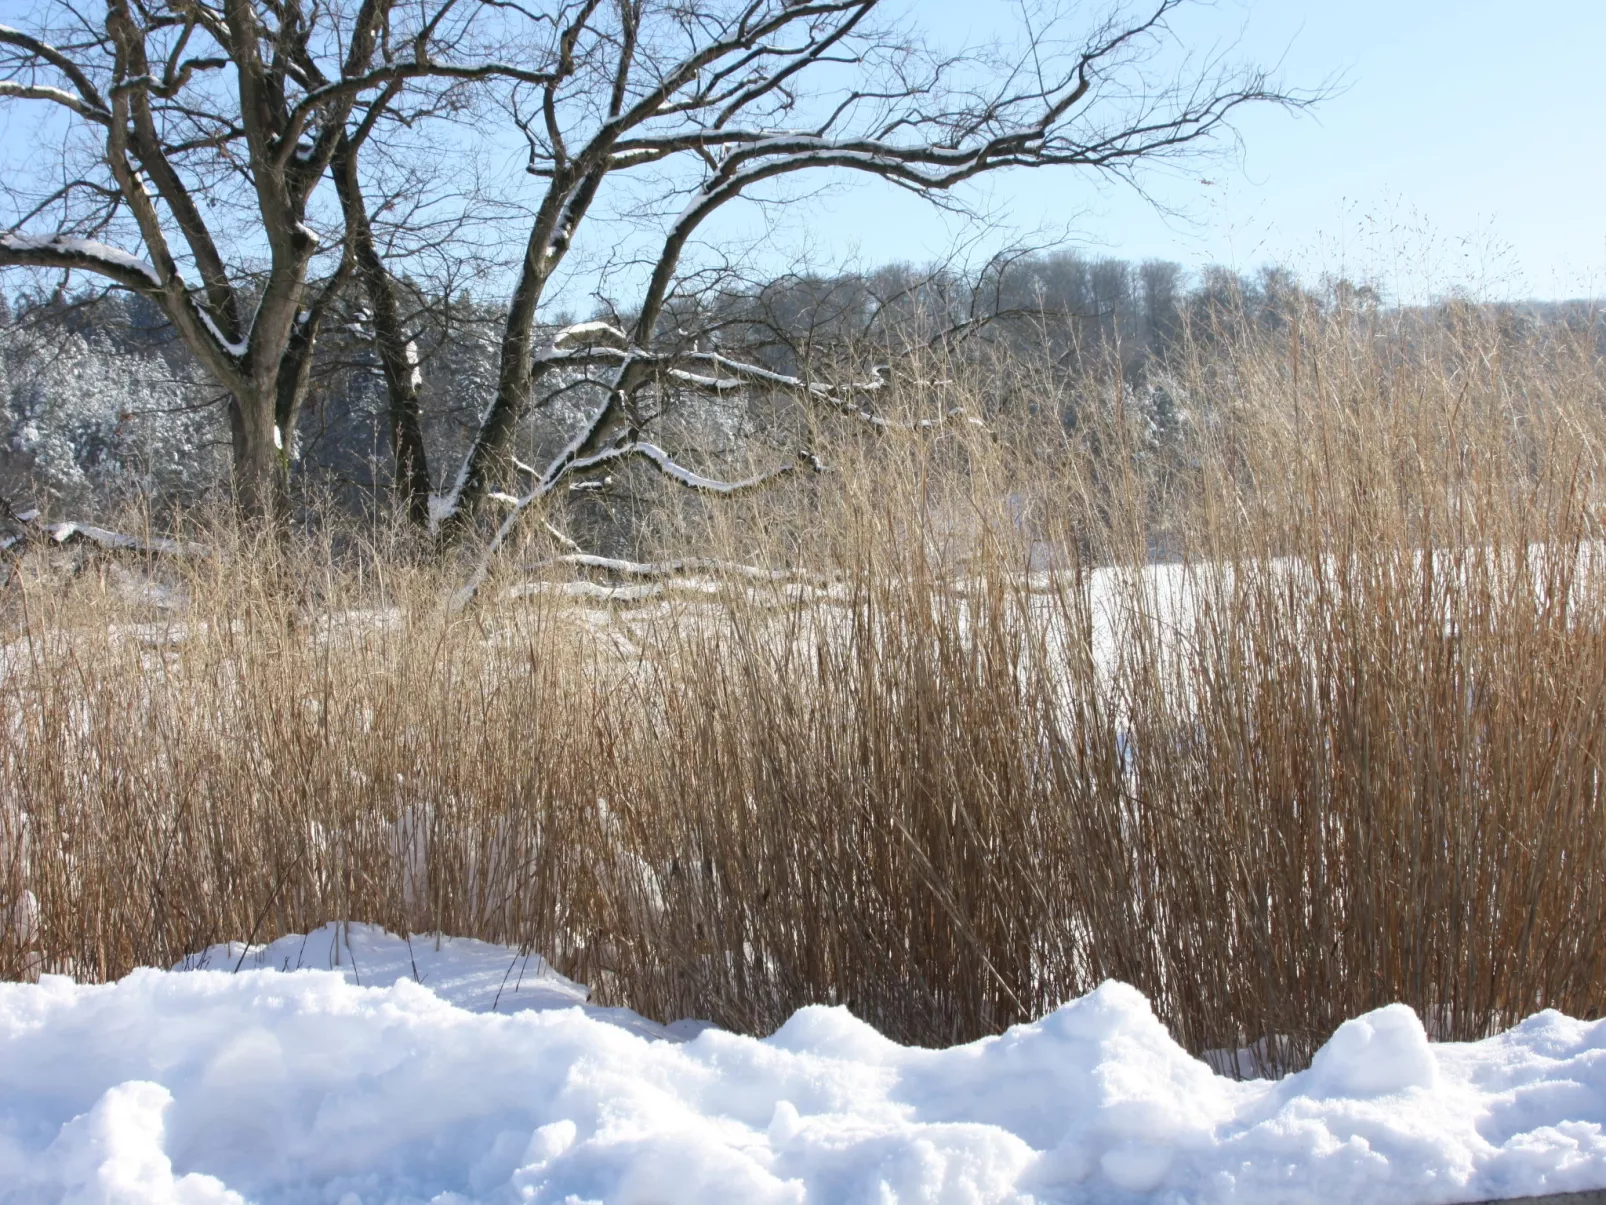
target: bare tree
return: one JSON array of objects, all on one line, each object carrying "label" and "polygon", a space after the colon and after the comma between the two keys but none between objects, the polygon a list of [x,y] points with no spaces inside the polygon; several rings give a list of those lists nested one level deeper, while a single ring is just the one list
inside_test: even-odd
[{"label": "bare tree", "polygon": [[[507,102],[528,142],[530,175],[545,181],[507,309],[497,388],[456,481],[440,507],[448,534],[465,529],[483,499],[511,475],[511,442],[522,415],[549,392],[545,382],[580,369],[603,371],[601,398],[555,459],[534,469],[496,543],[520,510],[567,480],[626,458],[641,458],[683,484],[709,490],[756,483],[716,483],[684,467],[644,434],[654,411],[642,398],[664,388],[788,390],[874,424],[878,419],[864,400],[878,382],[822,383],[775,372],[683,338],[665,318],[683,281],[683,261],[698,229],[721,208],[773,181],[812,171],[870,176],[943,204],[957,185],[1003,168],[1062,166],[1129,178],[1140,163],[1185,152],[1222,131],[1236,109],[1251,102],[1303,105],[1309,98],[1281,91],[1258,70],[1234,68],[1214,59],[1165,64],[1179,48],[1168,21],[1184,0],[1151,0],[1138,12],[1121,6],[1078,34],[1073,14],[1027,12],[1014,46],[952,59],[873,23],[882,0],[569,1],[528,16],[544,41],[549,80],[514,88]],[[609,182],[626,175],[644,184],[674,216],[666,222],[627,319],[574,327],[539,349],[536,311]]]},{"label": "bare tree", "polygon": [[[720,482],[692,470],[648,436],[671,394],[786,391],[876,427],[875,380],[816,382],[686,336],[672,319],[702,278],[686,269],[694,238],[717,211],[803,173],[865,175],[947,205],[956,185],[1010,167],[1065,166],[1128,177],[1140,163],[1182,153],[1221,132],[1241,104],[1303,104],[1256,72],[1184,55],[1167,21],[1186,0],[1147,0],[1078,26],[1076,14],[1022,9],[1021,37],[992,50],[948,57],[877,21],[889,0],[431,0],[404,6],[388,0],[107,0],[103,22],[60,0],[27,30],[0,26],[0,99],[49,108],[91,139],[64,136],[56,176],[6,184],[15,219],[0,240],[0,264],[95,273],[158,303],[188,347],[228,394],[237,496],[248,515],[284,515],[288,500],[287,462],[321,324],[338,291],[355,275],[365,294],[390,398],[396,473],[415,520],[439,514],[448,538],[466,531],[484,499],[524,472],[512,515],[574,478],[634,459],[699,490],[747,487],[812,461],[807,451],[738,482]],[[454,482],[432,509],[416,366],[362,174],[363,147],[383,134],[404,94],[426,87],[490,90],[526,140],[529,176],[541,180],[508,296],[496,388]],[[577,325],[538,347],[548,290],[617,185],[666,216],[632,302],[608,322]],[[583,385],[597,397],[558,454],[535,469],[514,465],[513,433],[531,408]],[[447,107],[425,100],[398,121],[428,121]]]},{"label": "bare tree", "polygon": [[[504,74],[538,86],[551,78],[538,70],[512,69],[476,52],[472,66],[454,65],[480,7],[451,0],[404,6],[385,0],[304,4],[294,0],[107,0],[101,17],[62,2],[26,30],[0,25],[0,100],[48,106],[68,124],[50,173],[6,183],[15,218],[0,239],[0,267],[23,266],[94,274],[156,301],[195,357],[228,394],[236,496],[248,516],[284,516],[288,506],[288,454],[323,314],[352,266],[367,272],[361,238],[346,239],[336,212],[323,221],[316,198],[337,155],[348,167],[400,88],[412,80],[469,81]],[[309,279],[321,246],[338,258],[315,284]]]}]

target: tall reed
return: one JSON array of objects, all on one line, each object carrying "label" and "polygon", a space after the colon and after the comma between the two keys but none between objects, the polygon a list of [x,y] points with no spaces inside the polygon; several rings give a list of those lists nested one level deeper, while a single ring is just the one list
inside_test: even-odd
[{"label": "tall reed", "polygon": [[[1606,384],[1590,323],[1523,328],[1475,306],[1404,315],[1304,305],[1277,322],[1201,323],[1141,382],[1110,372],[1070,377],[1025,349],[934,365],[902,401],[912,413],[964,416],[909,436],[817,437],[835,472],[711,509],[669,497],[640,533],[643,544],[791,572],[770,577],[707,568],[625,605],[566,592],[537,530],[465,612],[445,607],[456,571],[365,548],[304,544],[290,559],[214,532],[215,557],[162,566],[31,556],[8,579],[0,752],[0,973],[112,977],[228,938],[260,941],[343,917],[535,947],[611,1002],[763,1032],[808,1001],[841,1002],[899,1039],[936,1044],[999,1031],[1114,976],[1137,984],[1190,1049],[1258,1048],[1267,1066],[1298,1067],[1344,1017],[1395,999],[1418,1006],[1440,1037],[1474,1037],[1546,1005],[1596,1016],[1606,987],[1606,814],[1599,761],[1606,728],[1606,633],[1599,523]],[[1156,435],[1160,393],[1177,432]]]}]

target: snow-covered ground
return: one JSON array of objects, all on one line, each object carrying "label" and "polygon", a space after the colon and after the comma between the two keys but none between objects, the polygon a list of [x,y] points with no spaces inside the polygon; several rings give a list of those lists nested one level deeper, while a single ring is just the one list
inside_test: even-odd
[{"label": "snow-covered ground", "polygon": [[538,954],[470,939],[433,936],[398,937],[376,926],[336,922],[307,935],[290,935],[265,945],[228,944],[215,946],[183,960],[174,971],[221,971],[233,974],[264,969],[283,972],[308,970],[331,971],[358,987],[388,988],[403,980],[419,983],[458,1008],[473,1013],[512,1013],[535,1009],[581,1008],[587,1015],[646,1037],[682,1042],[709,1027],[705,1022],[681,1021],[664,1027],[627,1009],[598,1007],[589,1003],[589,989],[557,973]]},{"label": "snow-covered ground", "polygon": [[82,987],[62,978],[0,986],[0,1201],[199,1202],[619,1202],[1198,1202],[1420,1205],[1606,1186],[1606,1027],[1545,1012],[1484,1043],[1430,1045],[1411,1011],[1394,1005],[1345,1024],[1306,1071],[1277,1082],[1222,1079],[1173,1043],[1138,992],[1115,982],[1003,1036],[941,1051],[899,1047],[839,1008],[807,1007],[765,1041],[697,1027],[661,1028],[625,1012],[585,1008],[585,992],[532,957],[476,942],[397,939],[360,926],[334,926],[258,950],[221,946],[194,960],[205,973],[138,972],[115,984]]}]

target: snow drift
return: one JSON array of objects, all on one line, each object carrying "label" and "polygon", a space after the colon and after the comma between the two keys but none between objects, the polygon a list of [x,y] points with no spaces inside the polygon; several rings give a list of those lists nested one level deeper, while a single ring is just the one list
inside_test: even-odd
[{"label": "snow drift", "polygon": [[662,1028],[620,1010],[589,1009],[583,991],[534,958],[475,942],[402,941],[359,926],[337,926],[257,950],[223,946],[192,962],[219,969],[184,975],[146,969],[102,987],[47,976],[39,985],[0,984],[0,1200],[142,1203],[401,1202],[1027,1202],[1442,1203],[1606,1185],[1606,1025],[1544,1012],[1482,1043],[1429,1045],[1415,1013],[1396,1004],[1344,1024],[1305,1072],[1275,1082],[1226,1080],[1176,1046],[1137,991],[1113,981],[1033,1024],[947,1051],[899,1047],[839,1008],[806,1007],[764,1041],[712,1029]]}]

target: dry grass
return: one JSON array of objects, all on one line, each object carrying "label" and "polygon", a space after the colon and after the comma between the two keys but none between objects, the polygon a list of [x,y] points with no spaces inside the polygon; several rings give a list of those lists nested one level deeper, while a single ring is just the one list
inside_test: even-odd
[{"label": "dry grass", "polygon": [[[4,930],[0,975],[46,969],[103,979],[228,938],[265,939],[343,917],[530,945],[613,1002],[762,1032],[807,1001],[840,1001],[899,1039],[931,1043],[966,1039],[1036,1015],[1111,975],[1136,983],[1195,1051],[1270,1039],[1273,1062],[1298,1066],[1342,1019],[1392,999],[1413,1003],[1445,1038],[1476,1036],[1545,1005],[1598,1016],[1606,981],[1606,812],[1599,759],[1606,730],[1606,600],[1597,566],[1606,385],[1591,331],[1521,330],[1472,308],[1427,318],[1304,310],[1291,325],[1190,338],[1164,367],[1191,420],[1176,447],[1151,445],[1145,396],[1112,376],[1068,378],[1018,352],[994,364],[938,365],[948,382],[909,404],[983,412],[1026,397],[1038,414],[834,446],[835,475],[715,510],[656,515],[645,539],[817,571],[829,588],[717,578],[715,593],[672,593],[629,611],[507,591],[509,571],[461,615],[442,606],[452,575],[374,550],[257,555],[236,541],[211,560],[161,569],[186,601],[165,611],[129,588],[129,570],[98,560],[73,576],[30,562],[11,577],[0,706],[0,905],[34,894],[39,921]],[[1182,559],[1144,568],[1157,547]]]}]

